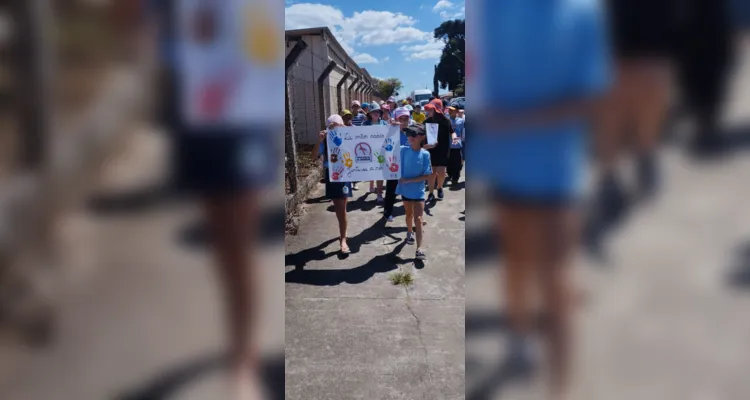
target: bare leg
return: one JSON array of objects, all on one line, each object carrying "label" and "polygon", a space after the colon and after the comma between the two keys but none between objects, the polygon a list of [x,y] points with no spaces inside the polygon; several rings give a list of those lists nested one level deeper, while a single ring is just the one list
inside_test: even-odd
[{"label": "bare leg", "polygon": [[255,398],[261,392],[257,382],[257,372],[259,365],[257,345],[253,334],[257,316],[257,297],[259,280],[252,259],[253,246],[256,232],[251,221],[258,215],[257,201],[253,192],[230,197],[208,199],[204,202],[205,210],[213,237],[219,275],[226,301],[232,375],[243,399]]},{"label": "bare leg", "polygon": [[424,204],[423,202],[409,202],[413,204],[413,210],[414,222],[416,233],[416,238],[417,248],[420,249],[422,248],[423,236],[423,226],[422,222],[423,218]]},{"label": "bare leg", "polygon": [[548,353],[551,366],[551,387],[553,394],[553,398],[565,398],[569,390],[570,378],[573,314],[571,272],[571,267],[579,233],[578,213],[574,210],[561,209],[540,212],[543,219],[543,245],[541,249],[542,263],[540,270],[540,280],[546,313],[548,317],[547,334]]},{"label": "bare leg", "polygon": [[340,199],[335,199],[333,200],[335,212],[338,221],[339,229],[339,236],[340,244],[343,249],[347,248],[347,243],[346,239],[348,226],[347,213],[346,209],[348,200],[347,198],[342,198]]},{"label": "bare leg", "polygon": [[436,177],[436,185],[438,189],[442,189],[446,176],[446,167],[442,166],[444,167],[436,167],[434,168]]},{"label": "bare leg", "polygon": [[406,201],[403,202],[405,212],[405,216],[407,229],[407,232],[411,233],[413,232],[414,210],[414,202]]},{"label": "bare leg", "polygon": [[504,288],[506,295],[506,307],[512,332],[519,337],[526,337],[530,335],[533,323],[529,307],[529,291],[532,277],[537,265],[538,244],[540,241],[537,223],[533,210],[522,207],[500,206],[496,216],[497,224],[500,228],[500,244],[506,255],[506,262]]},{"label": "bare leg", "polygon": [[383,190],[383,180],[378,180],[377,183],[377,194],[378,196],[382,196]]},{"label": "bare leg", "polygon": [[432,194],[434,192],[436,184],[437,176],[438,175],[434,172],[437,167],[433,167],[433,173],[429,176],[428,181],[428,193]]}]

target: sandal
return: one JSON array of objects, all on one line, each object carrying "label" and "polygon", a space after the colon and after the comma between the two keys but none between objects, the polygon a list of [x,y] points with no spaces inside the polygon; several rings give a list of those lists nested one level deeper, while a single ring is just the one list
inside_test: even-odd
[{"label": "sandal", "polygon": [[350,249],[348,245],[339,244],[341,245],[341,250],[340,250],[342,254],[348,254],[350,253]]}]

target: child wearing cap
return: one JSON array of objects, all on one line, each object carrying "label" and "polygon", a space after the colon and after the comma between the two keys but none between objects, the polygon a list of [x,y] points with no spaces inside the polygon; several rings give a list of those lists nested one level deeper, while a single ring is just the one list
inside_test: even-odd
[{"label": "child wearing cap", "polygon": [[[403,107],[394,110],[394,117],[392,121],[392,125],[398,125],[400,129],[400,146],[408,146],[408,140],[404,129],[410,125],[410,118],[408,110]],[[386,190],[384,210],[384,214],[387,223],[393,221],[393,210],[396,200],[396,189],[398,182],[397,180],[388,180],[386,183]]]},{"label": "child wearing cap", "polygon": [[350,182],[331,182],[329,174],[329,167],[341,161],[332,157],[329,164],[327,141],[328,131],[337,127],[344,127],[344,122],[341,116],[335,114],[330,116],[326,122],[326,126],[328,130],[324,130],[319,133],[319,146],[313,150],[313,160],[319,160],[322,156],[323,160],[325,185],[325,196],[333,202],[335,212],[339,227],[339,234],[340,250],[342,254],[348,254],[350,250],[347,243],[347,230],[348,226],[347,213],[347,206],[348,198],[352,197],[352,188]]},{"label": "child wearing cap", "polygon": [[407,137],[408,145],[401,146],[401,164],[402,174],[396,188],[396,194],[401,195],[404,206],[407,229],[406,244],[414,244],[416,239],[417,248],[414,257],[419,260],[426,260],[426,255],[423,249],[423,220],[425,187],[424,183],[432,174],[432,170],[429,152],[423,149],[426,135],[423,125],[412,125],[404,128],[404,132]]},{"label": "child wearing cap", "polygon": [[[377,103],[372,103],[366,117],[367,118],[362,125],[364,126],[379,125],[388,125],[385,121],[381,119],[382,111]],[[382,195],[383,189],[383,183],[382,179],[377,181],[370,181],[370,193],[377,193],[376,204],[382,204],[384,200]]]}]

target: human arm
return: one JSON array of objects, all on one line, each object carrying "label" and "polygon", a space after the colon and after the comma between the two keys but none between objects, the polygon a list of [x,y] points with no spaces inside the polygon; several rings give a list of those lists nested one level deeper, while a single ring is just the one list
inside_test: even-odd
[{"label": "human arm", "polygon": [[319,138],[318,136],[319,141],[317,145],[313,147],[311,156],[313,160],[317,161],[318,160],[323,156],[323,144],[326,139],[326,134],[328,133],[324,130],[323,130],[319,132]]}]

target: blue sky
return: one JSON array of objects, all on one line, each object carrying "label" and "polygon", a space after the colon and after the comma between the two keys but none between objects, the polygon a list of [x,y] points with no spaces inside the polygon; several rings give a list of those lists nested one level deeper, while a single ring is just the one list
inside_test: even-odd
[{"label": "blue sky", "polygon": [[456,18],[464,18],[464,0],[383,0],[375,2],[344,0],[311,1],[287,0],[285,17],[286,29],[296,29],[325,26],[330,28],[338,40],[360,66],[366,68],[372,76],[380,78],[396,77],[400,79],[404,86],[400,94],[405,95],[415,89],[426,88],[431,89],[434,66],[439,60],[443,44],[432,39],[432,32],[443,21]]}]

